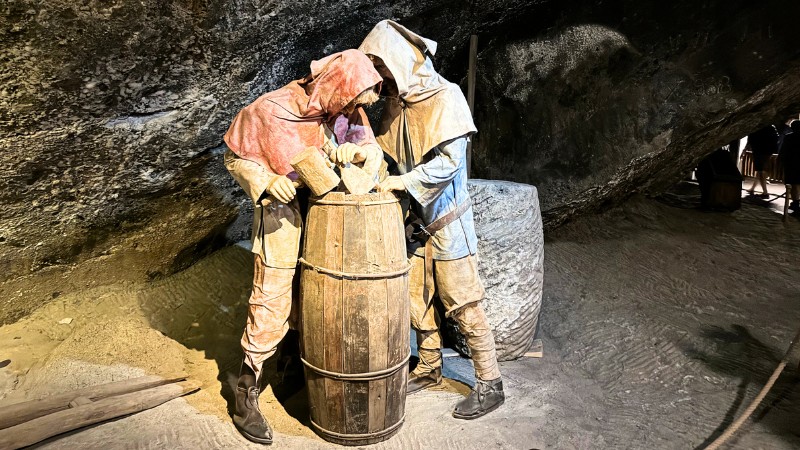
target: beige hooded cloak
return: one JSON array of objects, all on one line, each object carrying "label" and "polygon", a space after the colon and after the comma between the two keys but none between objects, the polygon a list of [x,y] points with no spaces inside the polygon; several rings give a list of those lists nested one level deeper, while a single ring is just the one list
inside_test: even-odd
[{"label": "beige hooded cloak", "polygon": [[406,171],[420,163],[424,155],[441,143],[476,131],[468,105],[460,88],[442,77],[435,71],[430,57],[436,53],[437,43],[422,37],[393,21],[385,20],[378,23],[366,37],[359,48],[363,53],[380,57],[395,79],[399,93],[399,98],[387,98],[381,122],[376,131],[378,144]]}]

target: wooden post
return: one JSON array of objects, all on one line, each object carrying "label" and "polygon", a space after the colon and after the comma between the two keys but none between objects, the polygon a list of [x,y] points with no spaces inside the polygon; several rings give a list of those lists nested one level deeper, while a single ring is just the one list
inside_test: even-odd
[{"label": "wooden post", "polygon": [[336,174],[328,165],[322,155],[316,147],[311,146],[295,156],[290,162],[291,166],[293,167],[304,184],[309,187],[315,196],[321,196],[337,187],[340,183],[340,179]]},{"label": "wooden post", "polygon": [[200,386],[189,381],[163,385],[140,391],[117,395],[93,401],[53,413],[4,429],[0,431],[0,448],[7,449],[16,449],[31,445],[51,437],[97,423],[152,408],[173,399],[196,391]]},{"label": "wooden post", "polygon": [[[468,84],[467,99],[469,108],[474,117],[474,103],[475,95],[476,71],[478,36],[474,34],[470,38],[469,60],[468,73]],[[467,174],[469,179],[471,174],[472,144],[471,138],[467,146]]]},{"label": "wooden post", "polygon": [[156,376],[148,376],[110,383],[102,385],[89,387],[61,394],[56,394],[39,399],[17,403],[0,408],[0,429],[8,428],[46,415],[65,410],[70,408],[73,401],[77,404],[86,402],[82,400],[95,401],[110,397],[148,389],[184,380],[186,378],[163,379]]}]

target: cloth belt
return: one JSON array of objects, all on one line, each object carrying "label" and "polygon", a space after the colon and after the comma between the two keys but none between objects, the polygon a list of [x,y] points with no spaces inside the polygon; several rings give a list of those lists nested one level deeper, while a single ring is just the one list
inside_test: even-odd
[{"label": "cloth belt", "polygon": [[453,210],[435,220],[430,224],[421,229],[428,237],[424,249],[424,262],[423,299],[427,306],[432,296],[429,297],[430,292],[429,287],[429,283],[433,281],[433,255],[432,238],[434,234],[456,220],[468,210],[471,206],[471,200],[467,199]]}]

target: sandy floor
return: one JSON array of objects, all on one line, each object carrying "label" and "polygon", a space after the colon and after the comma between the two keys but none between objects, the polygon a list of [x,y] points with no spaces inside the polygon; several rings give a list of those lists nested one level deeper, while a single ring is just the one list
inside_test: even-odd
[{"label": "sandy floor", "polygon": [[[707,213],[688,208],[686,197],[672,196],[671,206],[637,197],[618,209],[568,225],[547,236],[545,288],[540,334],[545,344],[545,358],[502,363],[508,401],[499,411],[473,422],[456,421],[448,413],[467,389],[453,380],[441,389],[408,397],[406,425],[397,436],[373,448],[399,449],[544,448],[693,448],[711,438],[755,395],[776,365],[800,321],[799,288],[800,221],[792,218],[784,225],[780,216],[750,203],[734,214]],[[156,283],[99,288],[59,298],[18,323],[0,327],[0,405],[74,388],[145,374],[186,375],[203,383],[201,392],[136,415],[48,441],[40,448],[248,448],[230,424],[228,407],[239,356],[238,343],[252,268],[248,253],[233,246],[215,254],[182,273]],[[800,396],[796,358],[752,422],[744,428],[737,441],[738,448],[797,448],[800,444]],[[291,380],[282,380],[273,363],[267,371],[271,387],[262,396],[262,407],[277,432],[275,448],[330,448],[307,427],[305,391],[297,391]],[[446,358],[450,373],[463,373],[464,360]]]}]

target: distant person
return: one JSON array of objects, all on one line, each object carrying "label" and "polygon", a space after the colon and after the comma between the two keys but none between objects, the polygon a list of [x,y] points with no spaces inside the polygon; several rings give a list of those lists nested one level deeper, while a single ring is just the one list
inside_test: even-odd
[{"label": "distant person", "polygon": [[777,128],[779,135],[778,141],[778,145],[779,153],[784,141],[785,136],[792,133],[791,126],[791,122],[795,120],[795,118],[790,118],[784,123],[780,124]]},{"label": "distant person", "polygon": [[789,209],[791,209],[795,215],[800,214],[800,120],[792,119],[786,123],[788,129],[784,134],[783,140],[779,155],[784,171],[784,183],[791,186],[791,203]]},{"label": "distant person", "polygon": [[754,168],[756,172],[756,178],[748,192],[750,195],[754,195],[756,185],[760,183],[763,192],[757,197],[762,198],[769,198],[766,178],[765,167],[771,156],[778,152],[779,134],[774,125],[769,125],[749,135],[747,147],[751,149],[754,161]]}]

